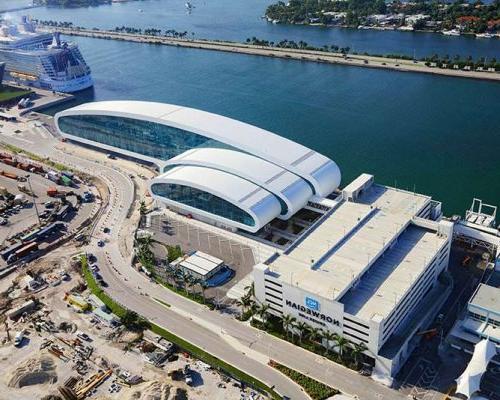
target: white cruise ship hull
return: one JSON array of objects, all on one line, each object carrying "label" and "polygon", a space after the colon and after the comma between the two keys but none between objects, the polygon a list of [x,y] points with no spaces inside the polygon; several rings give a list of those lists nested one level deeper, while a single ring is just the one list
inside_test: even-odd
[{"label": "white cruise ship hull", "polygon": [[59,92],[70,93],[80,91],[93,86],[93,81],[90,69],[86,63],[76,44],[61,41],[58,33],[51,34],[45,33],[37,33],[32,23],[24,16],[22,24],[18,26],[4,25],[0,26],[0,62],[5,62],[5,79],[14,81],[20,84]]},{"label": "white cruise ship hull", "polygon": [[57,92],[70,93],[76,92],[92,87],[94,83],[91,75],[88,75],[64,81],[46,80],[42,79],[38,82],[40,83],[39,87],[42,88],[55,91]]}]

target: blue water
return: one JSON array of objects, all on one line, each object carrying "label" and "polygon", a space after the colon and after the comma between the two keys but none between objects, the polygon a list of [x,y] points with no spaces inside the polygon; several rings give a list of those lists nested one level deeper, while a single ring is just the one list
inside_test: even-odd
[{"label": "blue water", "polygon": [[[343,174],[343,185],[363,172],[373,173],[379,182],[428,194],[443,202],[446,214],[463,213],[475,196],[495,204],[500,204],[500,84],[480,81],[322,64],[171,47],[75,37],[93,71],[95,89],[79,94],[79,101],[114,99],[131,99],[157,101],[185,105],[225,115],[268,129],[321,152],[337,162]],[[250,35],[294,38],[322,44],[331,36],[334,43],[344,46],[351,37],[371,51],[382,48],[392,51],[397,47],[410,49],[413,42],[424,53],[441,48],[452,54],[459,48],[467,49],[467,53],[498,54],[500,40],[484,41],[461,38],[399,32],[376,32],[277,26],[265,23],[259,18],[267,2],[263,0],[196,2],[197,8],[188,16],[181,0],[153,0],[73,10],[40,8],[31,11],[38,18],[73,21],[76,25],[110,27],[116,25],[155,26],[196,32],[198,36],[240,40]],[[143,8],[145,13],[137,13],[137,8]]]},{"label": "blue water", "polygon": [[191,31],[199,38],[210,38],[242,41],[253,36],[263,39],[278,41],[283,39],[294,40],[303,40],[311,44],[319,46],[336,44],[343,47],[348,46],[354,51],[385,54],[394,53],[421,56],[437,54],[453,56],[457,54],[464,56],[500,58],[500,39],[477,39],[470,37],[452,37],[431,33],[415,33],[395,31],[380,31],[271,24],[260,18],[264,14],[266,7],[275,0],[194,0],[195,9],[190,13],[186,13],[185,0],[147,0],[113,4],[96,7],[69,9],[65,8],[40,8],[10,14],[17,17],[28,12],[31,16],[44,20],[69,21],[77,25],[86,27],[111,28],[122,25],[140,28],[174,29],[180,31],[188,31],[191,38]]}]

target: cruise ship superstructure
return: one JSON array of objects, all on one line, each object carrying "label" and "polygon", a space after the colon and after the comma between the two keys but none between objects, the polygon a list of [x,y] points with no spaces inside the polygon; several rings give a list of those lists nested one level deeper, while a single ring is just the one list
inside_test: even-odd
[{"label": "cruise ship superstructure", "polygon": [[38,87],[44,89],[68,93],[79,91],[91,87],[93,83],[90,69],[76,44],[61,41],[58,33],[46,33],[36,32],[35,27],[27,17],[23,17],[20,25],[8,24],[0,25],[0,62],[6,62],[5,79],[29,86]]}]

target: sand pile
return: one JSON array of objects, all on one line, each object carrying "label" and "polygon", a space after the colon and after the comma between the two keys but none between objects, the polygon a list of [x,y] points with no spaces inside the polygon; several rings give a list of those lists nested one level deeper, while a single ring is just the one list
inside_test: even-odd
[{"label": "sand pile", "polygon": [[134,389],[125,400],[170,400],[170,395],[171,389],[170,385],[156,381],[148,382],[136,386]]},{"label": "sand pile", "polygon": [[57,380],[57,375],[55,371],[56,367],[52,359],[46,356],[42,356],[39,358],[30,359],[23,363],[22,365],[15,369],[8,384],[9,387],[18,388],[35,385],[55,383]]}]

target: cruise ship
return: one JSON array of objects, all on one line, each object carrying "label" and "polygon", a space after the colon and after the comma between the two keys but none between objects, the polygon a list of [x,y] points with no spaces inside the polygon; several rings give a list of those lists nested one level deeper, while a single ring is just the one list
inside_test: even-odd
[{"label": "cruise ship", "polygon": [[86,63],[76,44],[61,41],[59,33],[46,33],[36,32],[34,24],[26,17],[22,17],[20,25],[8,24],[0,25],[0,62],[6,62],[5,79],[14,81],[21,84],[59,92],[69,93],[78,91],[94,86],[90,68]]}]

